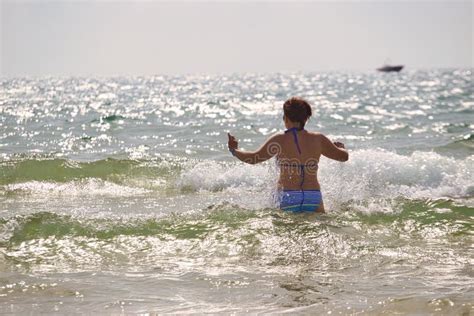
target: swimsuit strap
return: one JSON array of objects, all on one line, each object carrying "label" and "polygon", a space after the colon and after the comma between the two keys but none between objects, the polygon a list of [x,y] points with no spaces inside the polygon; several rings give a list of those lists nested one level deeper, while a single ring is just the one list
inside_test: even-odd
[{"label": "swimsuit strap", "polygon": [[305,198],[305,193],[303,189],[303,184],[305,180],[304,178],[305,174],[304,171],[304,167],[300,170],[302,170],[302,180],[300,184],[300,188],[302,193],[302,197],[300,205],[299,210],[302,211]]},{"label": "swimsuit strap", "polygon": [[[301,155],[302,152],[298,142],[297,131],[300,131],[305,129],[303,128],[298,128],[294,127],[285,131],[285,134],[289,132],[292,132],[297,149],[299,154]],[[304,164],[302,165],[300,164],[299,166],[301,171],[302,179],[300,184],[300,188],[302,193],[302,198],[300,206],[300,211],[302,211],[302,207],[304,202],[304,193],[303,186],[305,179]]]},{"label": "swimsuit strap", "polygon": [[285,131],[285,133],[292,132],[297,149],[300,155],[302,154],[301,149],[299,145],[297,134],[297,130],[298,131],[304,130],[304,128],[298,128],[294,127]]}]

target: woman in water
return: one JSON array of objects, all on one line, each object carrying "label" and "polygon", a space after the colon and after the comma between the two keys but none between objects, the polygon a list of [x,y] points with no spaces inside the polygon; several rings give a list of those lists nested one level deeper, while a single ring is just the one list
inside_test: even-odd
[{"label": "woman in water", "polygon": [[251,164],[263,162],[275,156],[280,167],[280,174],[278,187],[280,194],[280,209],[296,212],[324,212],[324,207],[320,190],[320,185],[317,178],[318,165],[321,155],[339,161],[347,161],[349,157],[343,143],[330,141],[325,135],[317,132],[311,132],[304,129],[305,124],[312,114],[311,106],[304,99],[297,97],[292,97],[283,104],[283,119],[287,130],[272,136],[256,151],[247,151],[239,150],[236,138],[228,133],[228,147],[232,154],[242,161]]}]

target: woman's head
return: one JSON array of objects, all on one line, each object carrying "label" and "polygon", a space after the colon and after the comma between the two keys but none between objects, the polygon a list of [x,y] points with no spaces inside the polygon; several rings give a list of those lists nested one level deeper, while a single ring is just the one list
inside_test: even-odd
[{"label": "woman's head", "polygon": [[305,124],[309,118],[312,114],[312,109],[308,102],[303,99],[299,97],[292,97],[285,102],[283,106],[284,116],[285,118],[294,123],[299,123],[300,128],[304,128]]}]

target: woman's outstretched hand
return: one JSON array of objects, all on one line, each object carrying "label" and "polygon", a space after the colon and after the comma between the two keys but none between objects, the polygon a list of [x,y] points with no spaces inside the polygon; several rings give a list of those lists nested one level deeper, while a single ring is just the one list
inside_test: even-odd
[{"label": "woman's outstretched hand", "polygon": [[238,142],[234,136],[232,136],[229,132],[228,135],[228,146],[229,150],[236,149],[238,148]]}]

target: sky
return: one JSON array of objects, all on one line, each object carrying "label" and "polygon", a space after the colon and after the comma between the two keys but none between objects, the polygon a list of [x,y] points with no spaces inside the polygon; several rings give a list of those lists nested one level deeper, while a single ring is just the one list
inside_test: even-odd
[{"label": "sky", "polygon": [[404,64],[408,69],[473,67],[473,1],[350,1],[260,2],[244,1],[172,1],[78,1],[0,0],[0,75],[9,77],[22,76],[90,76],[239,73],[244,72],[260,73],[345,70],[371,70],[381,65],[388,59],[394,64]]}]

